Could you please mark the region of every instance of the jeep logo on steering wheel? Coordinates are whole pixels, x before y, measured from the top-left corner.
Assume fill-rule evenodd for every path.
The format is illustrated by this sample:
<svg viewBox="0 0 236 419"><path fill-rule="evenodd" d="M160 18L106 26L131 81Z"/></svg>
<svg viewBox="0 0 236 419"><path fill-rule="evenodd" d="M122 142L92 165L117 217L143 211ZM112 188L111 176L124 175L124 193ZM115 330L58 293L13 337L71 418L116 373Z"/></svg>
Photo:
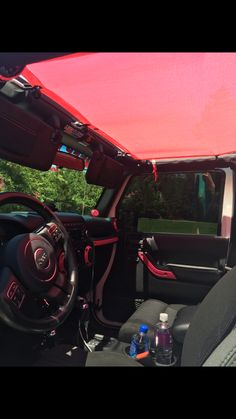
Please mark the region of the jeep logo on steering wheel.
<svg viewBox="0 0 236 419"><path fill-rule="evenodd" d="M34 253L34 257L35 263L38 269L40 270L44 270L48 268L50 263L50 260L48 255L46 251L42 248L38 248Z"/></svg>

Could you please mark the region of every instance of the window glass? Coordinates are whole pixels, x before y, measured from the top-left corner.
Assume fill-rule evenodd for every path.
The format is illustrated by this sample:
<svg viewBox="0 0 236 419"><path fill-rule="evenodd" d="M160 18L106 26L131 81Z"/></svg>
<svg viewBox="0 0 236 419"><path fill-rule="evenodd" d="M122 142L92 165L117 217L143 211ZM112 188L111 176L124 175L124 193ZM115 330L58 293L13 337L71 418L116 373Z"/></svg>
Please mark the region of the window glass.
<svg viewBox="0 0 236 419"><path fill-rule="evenodd" d="M152 175L133 177L124 195L119 206L118 213L119 222L125 225L125 228L133 231L148 232L182 233L197 234L217 234L218 230L218 225L221 213L222 196L224 177L224 172L219 170L202 172L168 173L159 173L157 183Z"/></svg>
<svg viewBox="0 0 236 419"><path fill-rule="evenodd" d="M64 168L59 168L53 165L51 169L45 172L33 169L0 159L0 192L20 192L27 193L37 198L42 202L46 203L52 210L77 212L83 214L90 214L91 209L95 207L99 197L103 191L103 187L87 184L85 177L85 169L83 172ZM0 212L20 211L23 209L19 206L7 205L0 208Z"/></svg>

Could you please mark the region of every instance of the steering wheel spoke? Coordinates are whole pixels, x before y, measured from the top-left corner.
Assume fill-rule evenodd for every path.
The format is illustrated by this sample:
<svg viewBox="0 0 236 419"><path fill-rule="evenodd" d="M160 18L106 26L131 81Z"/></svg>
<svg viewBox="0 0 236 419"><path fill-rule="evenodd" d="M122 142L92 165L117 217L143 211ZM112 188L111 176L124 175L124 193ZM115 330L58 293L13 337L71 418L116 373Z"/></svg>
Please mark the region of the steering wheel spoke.
<svg viewBox="0 0 236 419"><path fill-rule="evenodd" d="M9 303L13 306L17 307L19 309L21 308L26 298L27 292L11 269L7 267L4 267L1 271L0 275L1 275L0 291L1 299L5 302Z"/></svg>
<svg viewBox="0 0 236 419"><path fill-rule="evenodd" d="M34 229L34 233L41 237L42 237L49 241L56 250L60 245L62 246L64 241L64 237L62 232L58 225L54 222L48 222L50 223L45 223L35 230Z"/></svg>
<svg viewBox="0 0 236 419"><path fill-rule="evenodd" d="M14 327L16 319L20 318L23 319L29 316L33 319L40 319L42 316L42 310L35 300L26 288L25 288L17 277L10 268L4 267L1 271L1 277L0 300L0 315L9 325ZM7 311L8 315L7 319L1 315Z"/></svg>

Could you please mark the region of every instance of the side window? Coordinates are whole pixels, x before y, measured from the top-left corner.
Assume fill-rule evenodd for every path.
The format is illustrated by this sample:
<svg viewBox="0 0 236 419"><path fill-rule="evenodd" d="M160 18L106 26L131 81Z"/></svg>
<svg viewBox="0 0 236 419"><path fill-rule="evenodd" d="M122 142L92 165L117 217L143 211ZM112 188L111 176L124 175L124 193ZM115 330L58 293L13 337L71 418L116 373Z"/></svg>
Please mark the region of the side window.
<svg viewBox="0 0 236 419"><path fill-rule="evenodd" d="M179 233L196 234L210 234L214 235L218 234L222 207L223 190L225 175L223 171L215 170L216 171L200 172L170 173L159 173L158 181L156 183L152 175L138 176L132 178L118 208L118 218L120 225L128 231L149 232Z"/></svg>

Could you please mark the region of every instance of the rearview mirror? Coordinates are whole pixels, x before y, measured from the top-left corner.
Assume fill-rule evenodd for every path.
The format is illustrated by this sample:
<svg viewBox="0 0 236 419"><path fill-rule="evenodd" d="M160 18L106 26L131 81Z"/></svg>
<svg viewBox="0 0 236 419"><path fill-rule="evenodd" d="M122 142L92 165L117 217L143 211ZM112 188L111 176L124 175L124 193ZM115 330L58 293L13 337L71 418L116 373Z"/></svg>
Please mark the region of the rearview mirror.
<svg viewBox="0 0 236 419"><path fill-rule="evenodd" d="M84 161L82 158L76 157L70 154L61 152L57 152L56 156L54 160L54 164L59 167L62 167L70 169L79 171L83 171L85 166Z"/></svg>

